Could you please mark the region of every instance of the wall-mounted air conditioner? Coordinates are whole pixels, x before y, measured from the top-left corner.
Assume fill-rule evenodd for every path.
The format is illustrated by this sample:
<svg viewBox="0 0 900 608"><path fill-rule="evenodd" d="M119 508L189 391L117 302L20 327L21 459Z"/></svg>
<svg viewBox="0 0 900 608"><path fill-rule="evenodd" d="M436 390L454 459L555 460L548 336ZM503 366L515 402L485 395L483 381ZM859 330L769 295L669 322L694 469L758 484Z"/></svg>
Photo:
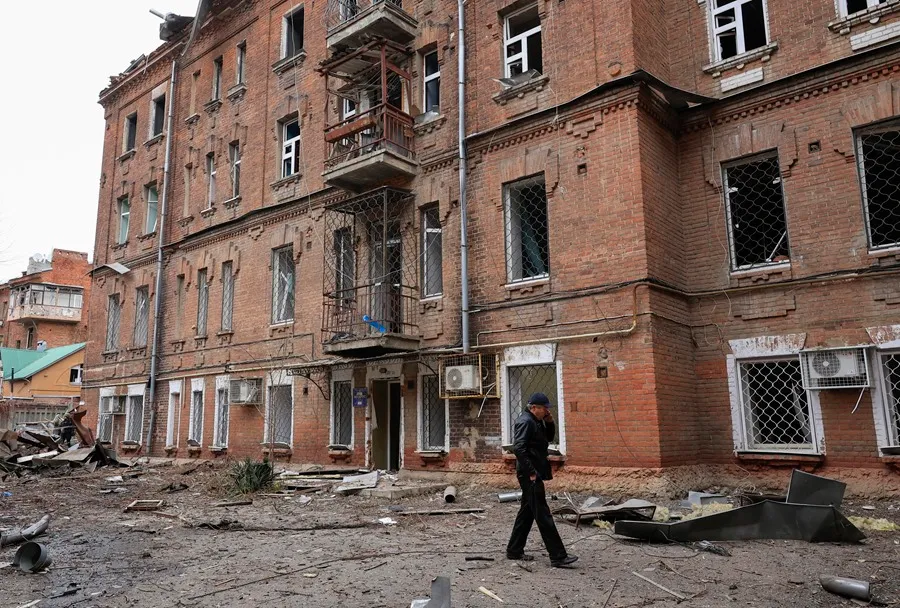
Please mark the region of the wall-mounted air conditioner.
<svg viewBox="0 0 900 608"><path fill-rule="evenodd" d="M262 386L262 379L258 378L242 379L232 380L230 384L229 399L231 404L240 405L260 404L261 400Z"/></svg>
<svg viewBox="0 0 900 608"><path fill-rule="evenodd" d="M867 388L870 384L869 380L867 354L866 349L858 347L805 351L801 352L801 364L805 389L816 390L850 388Z"/></svg>

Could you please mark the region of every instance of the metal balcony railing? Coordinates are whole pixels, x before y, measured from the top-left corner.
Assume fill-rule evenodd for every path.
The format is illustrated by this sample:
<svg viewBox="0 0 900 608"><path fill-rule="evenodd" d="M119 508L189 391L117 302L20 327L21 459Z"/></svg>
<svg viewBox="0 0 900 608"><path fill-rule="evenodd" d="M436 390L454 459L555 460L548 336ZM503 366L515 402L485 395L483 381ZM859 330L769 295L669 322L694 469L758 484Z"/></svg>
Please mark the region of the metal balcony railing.
<svg viewBox="0 0 900 608"><path fill-rule="evenodd" d="M326 10L326 27L329 32L334 29L359 17L373 7L393 7L402 10L402 0L329 0Z"/></svg>
<svg viewBox="0 0 900 608"><path fill-rule="evenodd" d="M413 122L412 117L388 104L383 103L347 118L325 129L326 152L325 171L335 169L344 163L372 152L383 150L393 153L411 160L415 160Z"/></svg>

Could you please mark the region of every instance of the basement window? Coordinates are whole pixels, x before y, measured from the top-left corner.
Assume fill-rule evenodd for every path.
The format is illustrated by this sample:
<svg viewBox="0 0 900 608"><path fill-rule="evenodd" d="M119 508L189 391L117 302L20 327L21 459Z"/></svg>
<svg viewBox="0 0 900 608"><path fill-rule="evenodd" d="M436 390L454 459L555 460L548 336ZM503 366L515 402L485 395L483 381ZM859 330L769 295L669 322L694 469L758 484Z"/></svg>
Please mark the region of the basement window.
<svg viewBox="0 0 900 608"><path fill-rule="evenodd" d="M887 0L839 0L840 12L843 17L849 16L878 6L887 2Z"/></svg>
<svg viewBox="0 0 900 608"><path fill-rule="evenodd" d="M304 43L304 12L302 6L285 15L283 19L282 48L282 58L288 58L293 57L303 51Z"/></svg>
<svg viewBox="0 0 900 608"><path fill-rule="evenodd" d="M777 264L790 261L783 191L777 151L772 152L727 164L723 171L723 185L726 204L732 271L746 270L763 265Z"/></svg>
<svg viewBox="0 0 900 608"><path fill-rule="evenodd" d="M714 61L722 61L751 51L764 46L768 43L766 7L765 0L711 0L711 26L714 44Z"/></svg>
<svg viewBox="0 0 900 608"><path fill-rule="evenodd" d="M509 283L543 278L549 275L549 254L548 211L544 177L542 175L507 184L504 188L507 276Z"/></svg>
<svg viewBox="0 0 900 608"><path fill-rule="evenodd" d="M535 4L507 16L504 21L504 55L505 77L510 78L534 70L541 74L542 70L542 44L541 25L537 5Z"/></svg>
<svg viewBox="0 0 900 608"><path fill-rule="evenodd" d="M798 356L786 359L738 362L739 398L743 424L744 445L748 450L780 452L807 451L814 450L813 428L808 393L802 386L801 364Z"/></svg>
<svg viewBox="0 0 900 608"><path fill-rule="evenodd" d="M860 131L857 135L857 158L869 244L873 250L900 246L900 123L895 122Z"/></svg>

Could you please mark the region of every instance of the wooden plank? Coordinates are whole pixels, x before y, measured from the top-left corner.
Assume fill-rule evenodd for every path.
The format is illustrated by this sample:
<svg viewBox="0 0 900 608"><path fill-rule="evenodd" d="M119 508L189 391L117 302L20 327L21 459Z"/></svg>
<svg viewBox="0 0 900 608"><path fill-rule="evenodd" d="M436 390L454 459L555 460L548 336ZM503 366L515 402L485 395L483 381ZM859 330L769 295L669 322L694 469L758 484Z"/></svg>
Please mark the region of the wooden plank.
<svg viewBox="0 0 900 608"><path fill-rule="evenodd" d="M376 124L375 119L370 114L359 118L343 126L326 133L325 137L326 143L332 143L349 137L368 128L373 128Z"/></svg>
<svg viewBox="0 0 900 608"><path fill-rule="evenodd" d="M480 513L484 512L484 508L466 508L464 509L448 509L426 510L404 511L395 514L401 516L416 515L446 515L459 514Z"/></svg>

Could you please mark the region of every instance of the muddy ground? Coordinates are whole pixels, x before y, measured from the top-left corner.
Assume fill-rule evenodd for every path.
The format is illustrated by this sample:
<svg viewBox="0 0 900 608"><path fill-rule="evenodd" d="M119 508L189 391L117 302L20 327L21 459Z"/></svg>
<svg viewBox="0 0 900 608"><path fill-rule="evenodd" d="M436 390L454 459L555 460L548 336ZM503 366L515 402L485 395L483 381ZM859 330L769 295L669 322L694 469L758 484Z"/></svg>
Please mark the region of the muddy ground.
<svg viewBox="0 0 900 608"><path fill-rule="evenodd" d="M212 507L225 496L224 467L204 467L184 476L180 467L166 466L40 475L0 482L0 511L0 529L21 527L49 512L53 519L44 540L54 561L48 572L28 575L10 567L0 568L0 606L18 607L40 599L38 606L121 607L127 606L408 607L413 599L428 597L431 578L442 574L451 577L453 608L503 606L546 608L676 606L679 600L632 574L636 572L688 598L681 606L825 607L854 605L819 588L818 575L828 573L870 580L875 598L888 605L900 604L900 532L871 532L863 545L840 545L777 541L723 543L733 555L725 558L678 545L651 545L620 539L597 527L557 524L569 551L581 558L573 569L552 569L535 528L527 549L537 557L525 568L506 559L503 551L518 504L498 504L495 488L461 487L455 508L483 507L481 515L403 516L396 511L445 507L439 494L394 500L312 494L312 501L302 505L299 493L291 498L255 496L252 506ZM900 501L865 502L846 500L843 512L900 521ZM124 513L123 508L135 499L165 499L167 512L181 516L180 520L147 513ZM201 522L219 522L224 519L255 530L214 530L196 527ZM104 478L124 473L126 492L100 493L112 487ZM366 527L304 531L305 527L358 524ZM186 483L190 488L171 494L161 488L172 483ZM0 564L11 561L16 549L0 549ZM503 599L503 604L479 591L482 586ZM493 557L495 561L465 561L467 556ZM396 526L376 523L385 516L397 520ZM54 598L72 584L75 593Z"/></svg>

